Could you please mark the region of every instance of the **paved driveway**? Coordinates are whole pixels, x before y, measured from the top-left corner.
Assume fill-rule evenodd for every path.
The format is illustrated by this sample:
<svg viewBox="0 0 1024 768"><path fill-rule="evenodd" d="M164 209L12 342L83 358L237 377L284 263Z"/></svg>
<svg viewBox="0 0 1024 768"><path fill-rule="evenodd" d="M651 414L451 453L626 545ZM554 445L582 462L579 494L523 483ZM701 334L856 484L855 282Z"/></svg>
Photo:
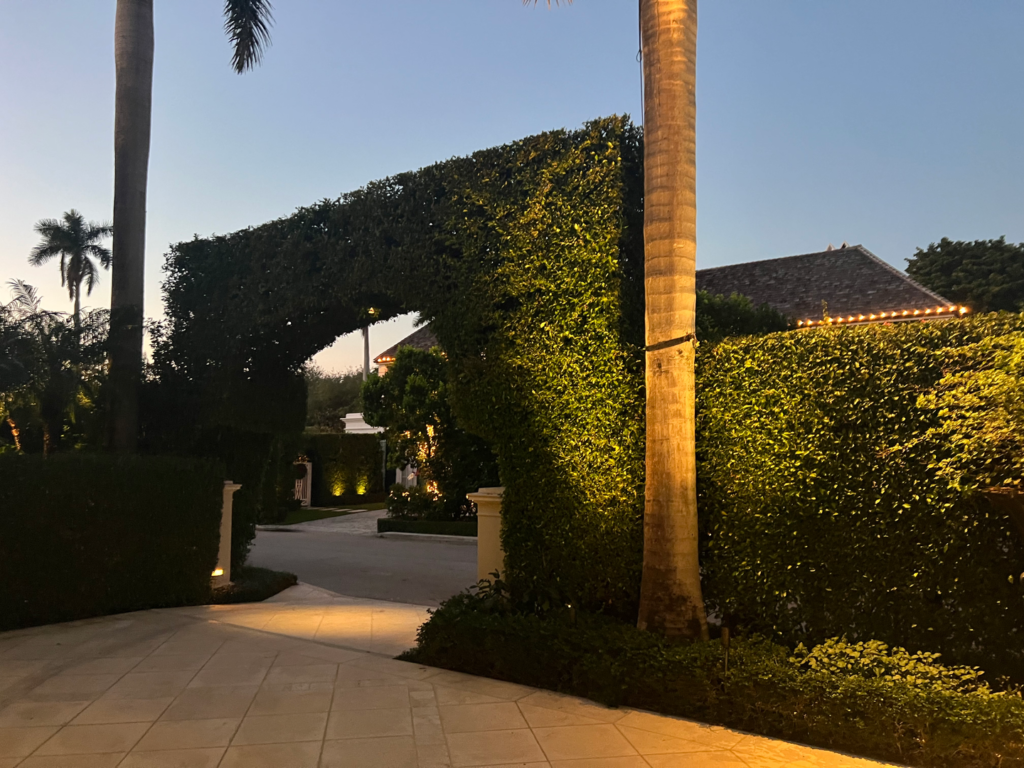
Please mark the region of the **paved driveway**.
<svg viewBox="0 0 1024 768"><path fill-rule="evenodd" d="M517 685L393 660L382 654L412 644L412 631L425 614L423 607L357 600L299 585L262 604L152 610L0 634L0 768L467 768L474 766L514 768L874 768L878 763L684 720L627 709L609 709L584 700Z"/></svg>
<svg viewBox="0 0 1024 768"><path fill-rule="evenodd" d="M476 539L455 543L433 539L417 540L376 537L376 520L382 513L368 512L292 526L289 532L259 529L249 561L254 565L295 573L301 582L353 597L402 602L435 607L447 598L476 583Z"/></svg>

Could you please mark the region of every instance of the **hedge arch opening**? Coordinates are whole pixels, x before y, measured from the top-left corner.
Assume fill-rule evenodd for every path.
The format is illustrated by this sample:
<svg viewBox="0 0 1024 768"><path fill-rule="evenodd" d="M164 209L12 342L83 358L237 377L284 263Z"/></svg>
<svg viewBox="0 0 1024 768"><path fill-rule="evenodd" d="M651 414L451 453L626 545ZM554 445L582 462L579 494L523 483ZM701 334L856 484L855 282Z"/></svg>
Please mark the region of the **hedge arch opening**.
<svg viewBox="0 0 1024 768"><path fill-rule="evenodd" d="M624 117L596 120L575 131L553 131L372 183L360 190L298 210L294 215L227 235L174 244L166 259L166 322L157 335L154 357L161 401L150 409L163 424L152 433L175 434L178 443L222 457L250 493L238 500L244 513L235 537L247 544L270 483L268 466L302 428L306 402L300 366L342 334L413 310L429 321L448 357L455 411L462 426L492 443L505 489L503 535L509 581L521 599L544 604L570 603L631 615L638 596L642 544L643 422L643 282L641 133Z"/></svg>

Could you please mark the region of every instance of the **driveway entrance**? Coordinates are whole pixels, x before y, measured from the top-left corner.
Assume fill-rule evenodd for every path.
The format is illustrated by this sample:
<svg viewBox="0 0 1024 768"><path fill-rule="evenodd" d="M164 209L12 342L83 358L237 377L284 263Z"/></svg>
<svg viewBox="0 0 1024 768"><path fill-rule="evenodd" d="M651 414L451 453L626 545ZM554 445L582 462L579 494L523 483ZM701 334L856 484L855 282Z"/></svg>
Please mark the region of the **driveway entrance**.
<svg viewBox="0 0 1024 768"><path fill-rule="evenodd" d="M376 520L383 512L365 512L291 526L287 529L264 528L258 531L249 560L252 565L295 573L301 582L349 596L392 601L435 607L442 601L476 583L476 540L456 541L427 537L416 539L409 537L381 538L376 535Z"/></svg>

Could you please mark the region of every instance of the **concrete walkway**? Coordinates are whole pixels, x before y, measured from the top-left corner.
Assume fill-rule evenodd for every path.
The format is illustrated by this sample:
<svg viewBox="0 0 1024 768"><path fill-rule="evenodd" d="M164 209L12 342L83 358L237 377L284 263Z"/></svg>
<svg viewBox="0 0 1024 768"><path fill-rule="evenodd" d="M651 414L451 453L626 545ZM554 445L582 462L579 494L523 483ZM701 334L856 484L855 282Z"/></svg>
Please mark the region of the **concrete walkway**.
<svg viewBox="0 0 1024 768"><path fill-rule="evenodd" d="M288 525L266 526L257 526L262 530L280 530L285 528L297 531L326 531L363 536L377 536L377 520L386 516L386 510L370 510L305 522Z"/></svg>
<svg viewBox="0 0 1024 768"><path fill-rule="evenodd" d="M145 611L0 634L0 768L462 768L481 765L502 768L867 768L878 763L630 709L609 709L584 700L497 681L396 661L388 656L413 644L415 628L427 613L424 607L349 598L301 585L261 604Z"/></svg>

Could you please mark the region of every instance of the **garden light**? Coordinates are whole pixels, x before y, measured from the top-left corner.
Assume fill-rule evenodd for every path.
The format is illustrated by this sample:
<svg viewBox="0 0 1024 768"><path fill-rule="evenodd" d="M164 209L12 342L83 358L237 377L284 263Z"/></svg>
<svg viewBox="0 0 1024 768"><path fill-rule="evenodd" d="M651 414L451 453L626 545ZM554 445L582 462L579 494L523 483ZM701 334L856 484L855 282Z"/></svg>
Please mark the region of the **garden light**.
<svg viewBox="0 0 1024 768"><path fill-rule="evenodd" d="M222 576L224 573L223 569L219 568L213 570L212 575L214 577Z"/></svg>

